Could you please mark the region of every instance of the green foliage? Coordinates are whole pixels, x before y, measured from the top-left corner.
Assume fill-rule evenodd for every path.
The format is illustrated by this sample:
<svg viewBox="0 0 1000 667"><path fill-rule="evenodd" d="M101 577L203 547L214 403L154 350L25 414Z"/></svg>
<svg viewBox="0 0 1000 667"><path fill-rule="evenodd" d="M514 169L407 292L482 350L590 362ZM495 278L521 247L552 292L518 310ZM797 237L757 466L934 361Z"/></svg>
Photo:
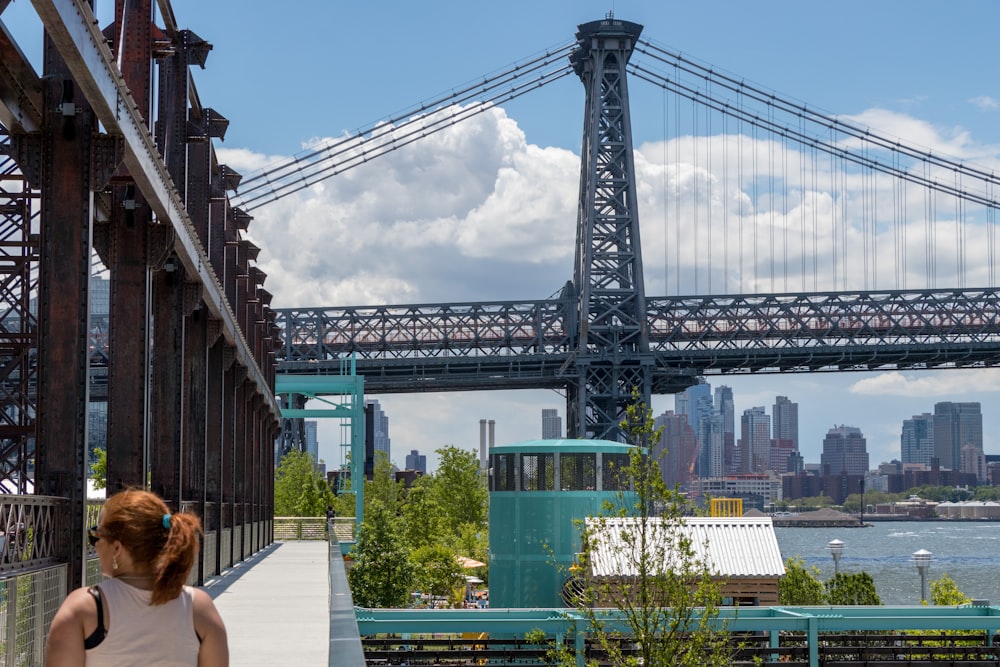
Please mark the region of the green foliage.
<svg viewBox="0 0 1000 667"><path fill-rule="evenodd" d="M871 575L866 572L856 573L837 573L834 578L826 582L826 590L827 602L832 605L881 605L882 603L876 591L875 585Z"/></svg>
<svg viewBox="0 0 1000 667"><path fill-rule="evenodd" d="M312 457L308 453L294 451L286 454L281 460L275 474L274 501L275 516L323 516L327 506L335 503L335 498L327 483L317 471Z"/></svg>
<svg viewBox="0 0 1000 667"><path fill-rule="evenodd" d="M357 541L353 552L355 560L347 575L355 604L362 607L401 607L408 604L416 572L403 536L401 520L378 500L365 508L365 519L358 532Z"/></svg>
<svg viewBox="0 0 1000 667"><path fill-rule="evenodd" d="M931 582L931 604L938 606L949 606L967 604L973 600L965 594L958 588L956 584L947 574L943 574L940 578Z"/></svg>
<svg viewBox="0 0 1000 667"><path fill-rule="evenodd" d="M417 588L421 592L441 597L450 597L455 589L464 589L465 581L462 575L462 569L450 550L441 545L427 545L414 550L411 556L411 560L415 566L417 574L416 580Z"/></svg>
<svg viewBox="0 0 1000 667"><path fill-rule="evenodd" d="M779 601L780 605L801 606L807 606L822 605L826 603L826 594L820 571L816 566L807 567L800 557L789 557L785 564L786 573L779 581Z"/></svg>
<svg viewBox="0 0 1000 667"><path fill-rule="evenodd" d="M434 479L428 476L424 476L415 481L412 487L407 491L402 508L405 538L410 546L415 549L440 543L443 536L441 511L436 501L433 491Z"/></svg>
<svg viewBox="0 0 1000 667"><path fill-rule="evenodd" d="M105 488L107 475L107 450L103 447L94 449L95 459L90 468L91 478L94 483L94 489L99 490Z"/></svg>
<svg viewBox="0 0 1000 667"><path fill-rule="evenodd" d="M608 509L611 516L598 519L589 532L584 530L581 564L585 569L603 536L614 535L628 572L613 576L597 578L589 575L582 581L576 612L588 621L590 639L608 654L608 663L619 665L642 665L646 667L725 665L731 664L726 625L711 626L718 619L722 588L683 529L683 500L678 491L664 486L657 461L646 454L659 439L660 431L654 428L652 414L635 393L621 425L626 435L637 447L632 451L625 472L632 484L632 492L623 493ZM595 607L610 607L619 609L627 628L627 642L621 642L622 635L606 627L594 612ZM575 664L575 658L566 650L553 644L549 656L566 664ZM616 519L628 519L629 529L611 528Z"/></svg>
<svg viewBox="0 0 1000 667"><path fill-rule="evenodd" d="M448 446L435 451L439 456L439 464L435 474L432 495L433 499L441 511L441 529L453 534L457 533L463 524L486 527L487 522L488 492L485 479L480 475L478 459L474 452L462 450L453 446Z"/></svg>
<svg viewBox="0 0 1000 667"><path fill-rule="evenodd" d="M369 507L375 503L380 503L386 508L394 512L398 511L401 498L403 485L401 481L397 482L395 476L395 469L387 454L381 451L375 451L372 479L365 481L365 508L366 514Z"/></svg>

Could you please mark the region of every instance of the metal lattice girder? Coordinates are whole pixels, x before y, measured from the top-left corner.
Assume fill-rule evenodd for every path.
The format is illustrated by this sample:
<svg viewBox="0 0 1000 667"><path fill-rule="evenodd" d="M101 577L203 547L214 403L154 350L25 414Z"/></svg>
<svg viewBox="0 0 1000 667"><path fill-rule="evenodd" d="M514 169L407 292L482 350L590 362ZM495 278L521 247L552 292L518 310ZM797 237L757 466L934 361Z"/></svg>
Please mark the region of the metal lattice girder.
<svg viewBox="0 0 1000 667"><path fill-rule="evenodd" d="M32 204L37 198L23 177L9 173L14 167L12 161L8 160L2 165L0 179L0 483L7 492L27 490L29 460L34 453L35 417L37 406L37 368L35 351L37 347L37 317L31 310L31 300L38 287L37 216L32 217Z"/></svg>
<svg viewBox="0 0 1000 667"><path fill-rule="evenodd" d="M558 301L520 301L426 305L351 307L339 309L276 309L277 324L283 331L283 354L286 361L326 360L354 353L360 358L405 359L441 356L485 356L563 352L567 334L564 329L566 303Z"/></svg>
<svg viewBox="0 0 1000 667"><path fill-rule="evenodd" d="M696 374L719 372L749 372L865 370L880 368L979 367L1000 364L1000 288L959 291L902 291L690 297L649 297L647 312L651 344L653 394L673 393L689 385ZM280 310L276 311L283 338L279 360L281 373L339 373L339 359L354 355L371 392L384 393L508 388L568 388L578 382L581 357L574 349L570 310L566 300L545 301Z"/></svg>

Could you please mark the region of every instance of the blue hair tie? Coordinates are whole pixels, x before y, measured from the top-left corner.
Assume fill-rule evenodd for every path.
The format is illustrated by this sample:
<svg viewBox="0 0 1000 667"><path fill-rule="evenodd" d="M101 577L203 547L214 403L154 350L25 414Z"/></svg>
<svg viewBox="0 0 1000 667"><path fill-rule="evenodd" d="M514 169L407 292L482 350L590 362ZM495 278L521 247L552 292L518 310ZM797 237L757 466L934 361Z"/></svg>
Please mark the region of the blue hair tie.
<svg viewBox="0 0 1000 667"><path fill-rule="evenodd" d="M168 513L163 515L162 520L162 524L165 530L170 530L171 524L171 515Z"/></svg>

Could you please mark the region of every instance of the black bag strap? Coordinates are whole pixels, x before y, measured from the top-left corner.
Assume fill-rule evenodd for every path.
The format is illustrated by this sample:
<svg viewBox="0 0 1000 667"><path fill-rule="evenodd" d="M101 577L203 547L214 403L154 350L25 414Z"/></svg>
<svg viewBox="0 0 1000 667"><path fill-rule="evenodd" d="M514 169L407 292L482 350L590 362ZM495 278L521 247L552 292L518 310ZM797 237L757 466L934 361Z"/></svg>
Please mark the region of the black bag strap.
<svg viewBox="0 0 1000 667"><path fill-rule="evenodd" d="M103 603L99 587L93 586L87 590L95 599L97 610L97 627L93 633L85 639L85 650L96 648L103 640L107 633L104 624Z"/></svg>

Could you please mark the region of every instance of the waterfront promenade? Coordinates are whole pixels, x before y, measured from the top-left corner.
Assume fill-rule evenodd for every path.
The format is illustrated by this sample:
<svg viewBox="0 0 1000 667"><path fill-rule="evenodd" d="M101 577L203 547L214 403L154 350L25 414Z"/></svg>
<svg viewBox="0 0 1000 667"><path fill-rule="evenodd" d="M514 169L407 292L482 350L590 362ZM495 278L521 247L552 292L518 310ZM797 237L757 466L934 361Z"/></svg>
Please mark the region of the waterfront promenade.
<svg viewBox="0 0 1000 667"><path fill-rule="evenodd" d="M276 665L324 666L329 664L331 626L330 593L331 570L325 541L290 541L275 543L220 575L207 581L204 588L213 598L227 627L230 650L230 663L242 667L272 667Z"/></svg>

